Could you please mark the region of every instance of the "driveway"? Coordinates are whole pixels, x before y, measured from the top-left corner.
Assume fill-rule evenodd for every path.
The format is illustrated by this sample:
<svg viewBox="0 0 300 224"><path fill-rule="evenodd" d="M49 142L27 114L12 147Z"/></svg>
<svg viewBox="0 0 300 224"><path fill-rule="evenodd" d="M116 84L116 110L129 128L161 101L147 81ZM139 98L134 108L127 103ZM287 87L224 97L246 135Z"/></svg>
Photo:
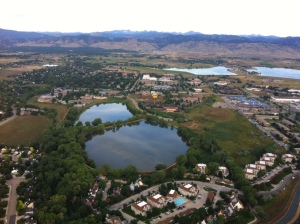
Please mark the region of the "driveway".
<svg viewBox="0 0 300 224"><path fill-rule="evenodd" d="M11 179L6 182L10 187L10 189L8 201L7 214L7 219L9 224L15 224L17 220L16 221L17 214L16 207L18 195L17 196L16 190L17 186L24 180L22 177L16 177L12 179Z"/></svg>

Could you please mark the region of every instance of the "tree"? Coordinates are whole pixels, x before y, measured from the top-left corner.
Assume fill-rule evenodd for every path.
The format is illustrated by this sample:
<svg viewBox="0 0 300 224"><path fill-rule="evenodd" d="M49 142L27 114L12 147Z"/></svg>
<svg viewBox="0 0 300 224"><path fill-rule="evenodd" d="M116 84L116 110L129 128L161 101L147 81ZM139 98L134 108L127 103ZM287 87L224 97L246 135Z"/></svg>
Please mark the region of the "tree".
<svg viewBox="0 0 300 224"><path fill-rule="evenodd" d="M187 156L183 154L180 154L182 155L178 155L176 158L176 161L179 167L180 166L184 166L186 164L187 160Z"/></svg>
<svg viewBox="0 0 300 224"><path fill-rule="evenodd" d="M166 172L164 171L154 171L151 175L151 179L153 183L156 183L163 182L164 179L166 175Z"/></svg>
<svg viewBox="0 0 300 224"><path fill-rule="evenodd" d="M211 174L213 175L217 174L217 172L219 169L219 164L216 162L211 162L207 164L208 169L209 169Z"/></svg>
<svg viewBox="0 0 300 224"><path fill-rule="evenodd" d="M26 205L20 200L17 201L16 210L19 212L25 209L26 207Z"/></svg>
<svg viewBox="0 0 300 224"><path fill-rule="evenodd" d="M92 123L93 126L99 126L97 125L102 124L102 122L101 118L96 118Z"/></svg>
<svg viewBox="0 0 300 224"><path fill-rule="evenodd" d="M124 172L123 173L123 169L119 168L115 168L113 171L113 174L115 178L121 178L121 176L122 176Z"/></svg>

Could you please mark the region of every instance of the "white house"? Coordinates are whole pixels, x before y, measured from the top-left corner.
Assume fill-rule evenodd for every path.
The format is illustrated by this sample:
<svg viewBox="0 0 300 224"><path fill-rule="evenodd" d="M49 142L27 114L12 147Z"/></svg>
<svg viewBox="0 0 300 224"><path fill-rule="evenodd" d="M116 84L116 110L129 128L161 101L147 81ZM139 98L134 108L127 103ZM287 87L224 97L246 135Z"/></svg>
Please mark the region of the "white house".
<svg viewBox="0 0 300 224"><path fill-rule="evenodd" d="M197 169L200 173L205 174L206 172L207 165L202 163L197 164L195 165L196 171Z"/></svg>
<svg viewBox="0 0 300 224"><path fill-rule="evenodd" d="M196 196L198 192L197 187L190 184L184 184L186 185L182 185L178 187L178 191L183 195L188 196Z"/></svg>
<svg viewBox="0 0 300 224"><path fill-rule="evenodd" d="M229 174L229 169L228 171L227 167L221 166L219 166L219 171L218 169L217 173L221 172L223 176L223 177L227 177Z"/></svg>
<svg viewBox="0 0 300 224"><path fill-rule="evenodd" d="M147 199L147 203L148 202L153 206L158 208L162 208L167 205L168 200L167 198L159 194L156 194L156 195L148 197Z"/></svg>
<svg viewBox="0 0 300 224"><path fill-rule="evenodd" d="M282 160L285 162L291 163L293 160L294 158L295 160L295 156L291 154L283 154L282 156Z"/></svg>
<svg viewBox="0 0 300 224"><path fill-rule="evenodd" d="M137 215L139 215L146 216L148 211L151 211L152 210L152 206L146 202L144 201L141 201L131 204L131 208L133 212Z"/></svg>

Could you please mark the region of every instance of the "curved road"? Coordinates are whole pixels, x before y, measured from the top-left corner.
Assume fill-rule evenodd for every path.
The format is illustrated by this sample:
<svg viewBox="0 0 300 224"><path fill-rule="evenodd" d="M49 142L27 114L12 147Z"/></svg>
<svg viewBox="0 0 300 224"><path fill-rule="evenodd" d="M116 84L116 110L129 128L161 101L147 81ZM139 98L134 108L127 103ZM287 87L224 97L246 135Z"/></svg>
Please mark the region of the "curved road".
<svg viewBox="0 0 300 224"><path fill-rule="evenodd" d="M107 209L112 210L116 210L120 209L123 205L123 204L127 204L130 203L135 200L142 195L147 195L149 191L150 192L154 191L158 191L158 188L162 185L160 184L153 186L143 191L139 194L132 195L132 196L127 198L122 201L112 205ZM184 180L180 181L174 181L178 184L185 183L189 183L193 182L193 183L197 184L197 188L199 189L205 186L210 187L215 189L219 192L220 191L228 191L233 190L233 188L225 187L214 183L197 181L188 180L190 181ZM237 192L240 194L242 194L241 190ZM167 183L162 183L165 184ZM172 183L174 183L173 181Z"/></svg>
<svg viewBox="0 0 300 224"><path fill-rule="evenodd" d="M260 191L256 194L261 195L270 195L277 194L283 190L284 190L285 187L290 183L293 178L300 176L300 171L298 171L285 177L275 188L270 191Z"/></svg>

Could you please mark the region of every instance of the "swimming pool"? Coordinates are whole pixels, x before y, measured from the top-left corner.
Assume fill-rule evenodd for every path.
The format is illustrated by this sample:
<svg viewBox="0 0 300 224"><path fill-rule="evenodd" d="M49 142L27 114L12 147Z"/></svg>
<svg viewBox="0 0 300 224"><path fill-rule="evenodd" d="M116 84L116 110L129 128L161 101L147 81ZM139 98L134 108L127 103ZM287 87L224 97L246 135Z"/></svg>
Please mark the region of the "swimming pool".
<svg viewBox="0 0 300 224"><path fill-rule="evenodd" d="M179 206L185 203L186 202L188 202L186 200L182 198L179 198L174 201L177 207L178 206Z"/></svg>

